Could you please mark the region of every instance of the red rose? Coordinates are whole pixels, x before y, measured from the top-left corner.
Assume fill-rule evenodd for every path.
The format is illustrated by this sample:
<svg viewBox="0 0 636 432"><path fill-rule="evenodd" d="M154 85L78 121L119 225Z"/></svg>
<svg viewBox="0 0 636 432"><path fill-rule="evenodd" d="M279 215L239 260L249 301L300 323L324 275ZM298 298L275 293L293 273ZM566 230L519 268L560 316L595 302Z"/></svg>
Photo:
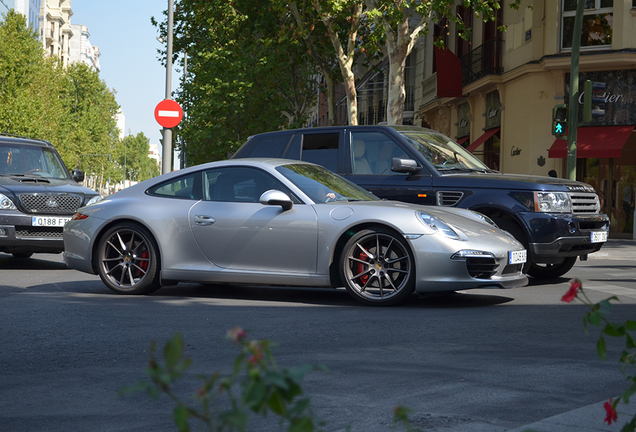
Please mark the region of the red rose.
<svg viewBox="0 0 636 432"><path fill-rule="evenodd" d="M612 404L612 399L610 399L610 401L604 403L604 407L606 411L606 417L604 421L608 423L608 425L611 425L612 421L617 422L617 413L615 409Z"/></svg>
<svg viewBox="0 0 636 432"><path fill-rule="evenodd" d="M571 284L570 288L562 298L561 301L563 301L569 303L576 298L578 291L582 286L581 282L577 279L571 280Z"/></svg>

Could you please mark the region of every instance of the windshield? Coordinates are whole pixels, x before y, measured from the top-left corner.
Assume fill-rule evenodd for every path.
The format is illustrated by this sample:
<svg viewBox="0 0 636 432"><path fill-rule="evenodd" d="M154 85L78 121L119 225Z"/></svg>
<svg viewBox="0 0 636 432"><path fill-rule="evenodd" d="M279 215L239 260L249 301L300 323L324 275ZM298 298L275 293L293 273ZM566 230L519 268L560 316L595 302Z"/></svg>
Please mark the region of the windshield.
<svg viewBox="0 0 636 432"><path fill-rule="evenodd" d="M405 131L401 133L412 145L419 152L440 172L447 171L469 170L470 171L491 171L486 165L469 152L449 138L441 134L430 131Z"/></svg>
<svg viewBox="0 0 636 432"><path fill-rule="evenodd" d="M380 199L356 185L326 169L316 165L300 164L290 164L277 167L277 171L279 172L300 189L315 203L325 203L335 201L372 201Z"/></svg>
<svg viewBox="0 0 636 432"><path fill-rule="evenodd" d="M37 146L10 144L0 144L0 175L39 176L49 178L68 179L68 173L57 153L51 149Z"/></svg>

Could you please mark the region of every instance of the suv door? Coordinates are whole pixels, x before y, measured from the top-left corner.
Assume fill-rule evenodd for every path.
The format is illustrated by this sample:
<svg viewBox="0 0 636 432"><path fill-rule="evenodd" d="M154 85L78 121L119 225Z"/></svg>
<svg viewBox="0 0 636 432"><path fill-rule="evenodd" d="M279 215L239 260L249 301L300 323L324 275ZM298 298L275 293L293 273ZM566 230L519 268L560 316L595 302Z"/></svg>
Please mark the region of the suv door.
<svg viewBox="0 0 636 432"><path fill-rule="evenodd" d="M346 178L382 198L420 204L435 204L435 199L432 190L432 176L425 166L415 175L393 172L391 166L393 158L412 159L418 160L395 139L381 131L356 128L355 130L345 132L346 144L345 159L347 163L345 174Z"/></svg>

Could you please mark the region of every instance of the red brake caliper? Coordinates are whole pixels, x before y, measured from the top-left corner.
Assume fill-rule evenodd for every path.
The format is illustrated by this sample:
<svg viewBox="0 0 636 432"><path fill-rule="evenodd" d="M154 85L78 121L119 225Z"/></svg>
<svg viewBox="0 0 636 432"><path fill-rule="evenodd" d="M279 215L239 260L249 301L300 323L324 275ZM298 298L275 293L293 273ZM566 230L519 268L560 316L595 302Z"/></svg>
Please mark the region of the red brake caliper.
<svg viewBox="0 0 636 432"><path fill-rule="evenodd" d="M149 261L141 261L140 263L139 261L139 266L144 272L146 271L148 267ZM149 255L148 251L145 251L140 254L140 257L145 259L149 257Z"/></svg>
<svg viewBox="0 0 636 432"><path fill-rule="evenodd" d="M361 284L365 285L367 282L369 278L369 274L366 274L359 277ZM365 267L363 264L359 263L357 264L358 268L358 274L359 274L365 271ZM365 253L361 252L359 258L364 261L368 261L368 257Z"/></svg>

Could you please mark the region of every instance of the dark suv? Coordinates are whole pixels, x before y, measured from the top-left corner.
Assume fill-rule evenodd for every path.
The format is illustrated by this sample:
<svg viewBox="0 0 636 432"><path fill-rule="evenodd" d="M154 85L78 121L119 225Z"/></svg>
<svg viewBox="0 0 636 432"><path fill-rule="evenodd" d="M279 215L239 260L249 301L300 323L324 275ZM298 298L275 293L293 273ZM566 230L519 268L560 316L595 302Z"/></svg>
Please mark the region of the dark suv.
<svg viewBox="0 0 636 432"><path fill-rule="evenodd" d="M28 258L34 253L61 253L64 248L62 234L64 224L71 218L78 208L102 199L98 193L77 183L84 180L84 173L78 170L68 171L60 156L50 142L8 135L0 134L0 252L10 253L19 258Z"/></svg>
<svg viewBox="0 0 636 432"><path fill-rule="evenodd" d="M526 269L529 275L539 278L555 278L568 272L576 262L576 258L586 259L588 254L599 250L607 239L609 230L609 218L601 213L598 196L590 185L570 180L547 177L505 174L490 169L469 152L449 138L433 130L408 126L344 126L280 131L251 136L232 158L261 157L279 157L309 161L322 165L372 192L382 198L420 204L462 207L478 211L488 216L519 240L528 249L529 257Z"/></svg>

